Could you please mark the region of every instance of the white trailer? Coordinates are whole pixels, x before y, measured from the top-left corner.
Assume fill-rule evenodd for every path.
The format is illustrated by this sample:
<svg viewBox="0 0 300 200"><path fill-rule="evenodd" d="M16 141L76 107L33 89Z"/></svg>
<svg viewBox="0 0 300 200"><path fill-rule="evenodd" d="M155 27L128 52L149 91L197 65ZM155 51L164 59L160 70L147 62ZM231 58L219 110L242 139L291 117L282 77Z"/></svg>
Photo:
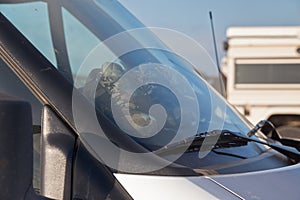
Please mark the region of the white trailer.
<svg viewBox="0 0 300 200"><path fill-rule="evenodd" d="M224 46L227 51L227 55L222 61L222 70L226 78L226 88L228 101L232 104L254 124L263 119L268 119L284 134L290 133L292 134L296 133L300 135L300 27L232 27L227 30L227 36L228 40Z"/></svg>

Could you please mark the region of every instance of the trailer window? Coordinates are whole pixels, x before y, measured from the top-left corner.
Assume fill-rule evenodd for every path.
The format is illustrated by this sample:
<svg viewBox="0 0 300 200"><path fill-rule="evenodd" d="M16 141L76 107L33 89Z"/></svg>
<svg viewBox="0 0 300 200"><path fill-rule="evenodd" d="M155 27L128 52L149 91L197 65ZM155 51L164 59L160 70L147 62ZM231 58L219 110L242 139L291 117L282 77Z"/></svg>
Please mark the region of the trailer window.
<svg viewBox="0 0 300 200"><path fill-rule="evenodd" d="M300 84L300 64L296 63L292 63L286 64L280 63L282 64L236 64L235 71L235 83L238 84Z"/></svg>

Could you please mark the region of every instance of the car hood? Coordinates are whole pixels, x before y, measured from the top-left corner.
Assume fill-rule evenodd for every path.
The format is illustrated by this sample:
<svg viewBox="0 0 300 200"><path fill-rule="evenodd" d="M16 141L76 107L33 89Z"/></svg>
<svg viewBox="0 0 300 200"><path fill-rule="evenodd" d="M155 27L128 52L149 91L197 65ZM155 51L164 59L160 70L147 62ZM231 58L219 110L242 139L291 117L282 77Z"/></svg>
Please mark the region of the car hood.
<svg viewBox="0 0 300 200"><path fill-rule="evenodd" d="M299 187L300 181L300 164L296 164L296 165L269 170L241 174L227 175L211 177L211 180L214 181L221 186L229 189L233 192L237 194L241 197L245 199L300 199L300 191Z"/></svg>
<svg viewBox="0 0 300 200"><path fill-rule="evenodd" d="M237 174L212 176L186 177L156 176L122 174L115 174L116 177L134 199L171 199L175 200L184 199L253 199L300 199L300 193L299 187L300 181L300 164L281 168L262 171Z"/></svg>

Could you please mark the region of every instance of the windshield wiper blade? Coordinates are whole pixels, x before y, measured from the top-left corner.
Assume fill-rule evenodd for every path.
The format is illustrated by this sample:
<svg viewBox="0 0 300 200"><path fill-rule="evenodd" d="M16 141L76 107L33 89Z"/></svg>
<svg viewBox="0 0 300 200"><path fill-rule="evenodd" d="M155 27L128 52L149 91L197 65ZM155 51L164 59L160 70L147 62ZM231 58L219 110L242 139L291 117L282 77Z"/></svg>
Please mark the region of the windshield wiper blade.
<svg viewBox="0 0 300 200"><path fill-rule="evenodd" d="M161 149L154 152L157 154L165 154L171 152L180 152L184 151L186 152L199 150L202 145L209 147L205 149L210 149L225 148L243 146L247 145L248 141L243 138L240 137L233 134L231 134L231 132L227 130L212 130L214 131L210 131L202 133L197 134L194 136L189 137L177 142L165 146ZM204 141L205 139L205 143L203 143Z"/></svg>
<svg viewBox="0 0 300 200"><path fill-rule="evenodd" d="M160 154L164 154L170 152L179 151L185 148L187 152L194 149L200 150L201 145L206 145L211 146L211 149L218 148L224 148L242 146L247 145L247 142L253 142L262 144L268 146L286 156L296 162L300 162L300 152L293 147L285 146L280 143L269 143L271 142L261 140L257 138L252 138L246 135L244 135L238 132L234 132L227 130L216 130L202 133L189 137L181 141L168 145L154 153ZM213 140L206 140L205 144L203 144L204 139L209 137ZM219 137L216 143L213 137ZM212 141L212 143L209 142Z"/></svg>
<svg viewBox="0 0 300 200"><path fill-rule="evenodd" d="M256 124L257 125L246 134L250 137L254 135L261 129L263 129L267 124L271 129L271 137L269 137L263 130L262 132L269 138L279 142L284 145L287 146L293 147L300 151L300 140L291 138L284 138L280 135L276 129L276 128L270 121L266 120L261 120L260 122Z"/></svg>
<svg viewBox="0 0 300 200"><path fill-rule="evenodd" d="M249 141L250 141L262 144L268 146L277 151L290 158L295 162L299 162L300 160L300 152L294 147L290 146L286 146L281 143L277 141L276 143L271 143L265 140L258 140L263 138L256 139L252 138L251 138L252 135L249 134L251 131L246 135L250 135L250 137L243 135L239 133L232 133L237 135L239 135L238 136L246 139Z"/></svg>

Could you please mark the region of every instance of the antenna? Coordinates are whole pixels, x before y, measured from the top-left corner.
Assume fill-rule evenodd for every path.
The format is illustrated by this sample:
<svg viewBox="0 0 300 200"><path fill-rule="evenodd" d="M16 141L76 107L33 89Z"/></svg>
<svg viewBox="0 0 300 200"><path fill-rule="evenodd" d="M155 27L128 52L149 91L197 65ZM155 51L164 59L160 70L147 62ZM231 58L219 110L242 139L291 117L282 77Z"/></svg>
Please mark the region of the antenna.
<svg viewBox="0 0 300 200"><path fill-rule="evenodd" d="M220 67L219 59L217 50L217 46L216 41L214 28L212 12L210 11L209 10L209 15L211 26L212 34L213 38L214 48L216 60L217 68L219 73L221 77L220 82L220 89L222 94L226 99L226 92L225 88L224 88L222 83L223 81L223 74Z"/></svg>

